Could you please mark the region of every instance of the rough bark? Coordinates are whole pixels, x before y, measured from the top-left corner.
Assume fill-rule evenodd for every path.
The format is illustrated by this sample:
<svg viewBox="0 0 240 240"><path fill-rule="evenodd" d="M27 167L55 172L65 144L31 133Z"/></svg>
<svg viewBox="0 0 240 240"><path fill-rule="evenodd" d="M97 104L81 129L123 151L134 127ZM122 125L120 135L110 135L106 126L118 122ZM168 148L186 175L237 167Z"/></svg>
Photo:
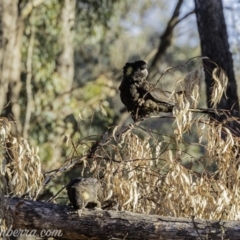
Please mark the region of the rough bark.
<svg viewBox="0 0 240 240"><path fill-rule="evenodd" d="M128 212L93 210L84 209L80 217L69 207L61 205L33 201L16 198L4 198L8 207L8 213L12 220L12 229L36 229L39 234L42 229L60 229L63 235L57 239L149 239L207 239L240 239L240 222L236 221L211 221L182 218L165 217L154 215L146 215Z"/></svg>
<svg viewBox="0 0 240 240"><path fill-rule="evenodd" d="M231 112L232 115L239 117L239 107L237 91L237 86L234 74L232 54L231 53L229 47L227 30L224 18L222 0L195 0L195 9L199 34L201 43L201 47L202 55L208 57L212 61L218 64L226 73L229 79L229 81L226 92L228 99L223 96L222 99L218 105L218 108L231 110L229 109L236 110ZM205 68L206 76L206 83L207 99L208 107L210 107L210 101L213 81L211 76L212 70L216 67L207 60L203 60ZM214 118L221 121L226 117L222 116L215 115ZM235 123L235 127L239 124ZM233 124L230 126L233 127Z"/></svg>

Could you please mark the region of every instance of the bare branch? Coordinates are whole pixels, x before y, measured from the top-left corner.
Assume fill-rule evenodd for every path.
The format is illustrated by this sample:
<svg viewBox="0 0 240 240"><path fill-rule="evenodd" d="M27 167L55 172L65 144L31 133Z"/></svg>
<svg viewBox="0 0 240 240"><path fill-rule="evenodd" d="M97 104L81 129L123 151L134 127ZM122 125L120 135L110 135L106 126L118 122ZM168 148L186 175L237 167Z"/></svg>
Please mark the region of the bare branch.
<svg viewBox="0 0 240 240"><path fill-rule="evenodd" d="M180 9L182 5L183 1L184 0L179 0L172 15L171 19L170 19L164 32L160 38L160 44L157 52L155 56L149 69L150 75L149 77L153 75L151 74L153 70L156 66L162 56L166 51L169 46L170 46L172 41L173 33L174 28L178 22L178 18L180 13Z"/></svg>
<svg viewBox="0 0 240 240"><path fill-rule="evenodd" d="M176 22L174 27L179 23L192 14L195 13L195 10L193 10L189 12L181 18Z"/></svg>

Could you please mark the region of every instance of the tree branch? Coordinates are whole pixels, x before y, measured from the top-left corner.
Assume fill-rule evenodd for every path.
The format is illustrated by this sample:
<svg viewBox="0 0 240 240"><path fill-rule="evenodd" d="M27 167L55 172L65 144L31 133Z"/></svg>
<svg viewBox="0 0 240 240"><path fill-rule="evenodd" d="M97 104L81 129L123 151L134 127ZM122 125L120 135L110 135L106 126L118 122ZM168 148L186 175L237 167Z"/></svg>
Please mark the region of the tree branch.
<svg viewBox="0 0 240 240"><path fill-rule="evenodd" d="M71 208L66 206L41 202L37 202L18 198L4 198L9 207L8 211L9 215L12 219L12 229L25 229L36 230L38 234L43 230L57 229L61 231L62 236L59 236L58 239L115 239L124 239L125 236L128 239L188 239L223 239L240 239L240 221L215 221L197 220L193 218L180 218L166 217L155 215L149 215L127 212L83 209L81 217L77 213L73 213Z"/></svg>
<svg viewBox="0 0 240 240"><path fill-rule="evenodd" d="M161 36L160 39L160 44L157 51L149 68L149 78L151 79L154 75L153 71L156 67L161 58L171 44L173 36L173 31L176 25L193 13L195 12L193 11L192 11L188 13L180 19L179 20L180 9L182 5L183 1L184 0L179 0L172 15L171 19L170 19L164 32Z"/></svg>
<svg viewBox="0 0 240 240"><path fill-rule="evenodd" d="M122 126L117 129L113 133L108 136L108 130L103 133L100 138L100 140L96 140L91 146L85 154L74 159L75 160L72 159L66 160L64 164L59 168L49 172L45 173L45 179L42 188L43 188L53 179L60 174L62 174L67 171L68 171L78 164L86 160L86 159L93 158L99 148L104 146L108 144L111 140L120 136L125 132L126 132L139 124L139 122L134 122L136 123L131 124L128 126ZM74 144L72 148L75 148Z"/></svg>
<svg viewBox="0 0 240 240"><path fill-rule="evenodd" d="M195 13L195 10L193 10L191 11L186 14L175 23L174 27L179 23L192 14Z"/></svg>

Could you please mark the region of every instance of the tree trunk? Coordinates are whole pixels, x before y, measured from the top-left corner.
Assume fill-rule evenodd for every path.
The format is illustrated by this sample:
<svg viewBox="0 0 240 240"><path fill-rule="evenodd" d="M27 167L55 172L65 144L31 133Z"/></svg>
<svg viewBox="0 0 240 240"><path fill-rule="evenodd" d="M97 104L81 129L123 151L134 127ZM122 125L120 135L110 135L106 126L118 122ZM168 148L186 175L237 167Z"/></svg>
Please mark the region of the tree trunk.
<svg viewBox="0 0 240 240"><path fill-rule="evenodd" d="M60 43L62 46L62 50L57 60L57 65L56 70L58 74L63 81L67 83L66 86L65 91L67 91L71 90L74 76L74 47L73 40L74 36L73 33L75 17L75 1L71 0L64 0L64 6L62 7L61 18L61 27L62 25L60 40L59 38Z"/></svg>
<svg viewBox="0 0 240 240"><path fill-rule="evenodd" d="M234 74L233 61L231 53L229 47L227 30L224 18L222 0L195 0L195 9L199 34L201 43L202 56L210 58L210 60L218 64L226 73L229 79L226 94L228 98L227 99L224 95L218 105L218 108L230 110L231 108L231 114L234 116L239 117L239 107L237 91L237 86ZM207 60L203 60L206 76L206 81L207 99L208 107L211 107L210 102L212 90L211 88L213 83L212 76L212 70L216 67ZM221 116L215 115L214 118L220 121L224 120L226 116ZM234 124L228 124L232 127L236 127L239 125L235 122Z"/></svg>
<svg viewBox="0 0 240 240"><path fill-rule="evenodd" d="M19 14L18 1L2 0L0 4L1 12L1 28L0 35L1 33L0 58L0 112L5 106L5 116L15 119L18 125L19 130L21 130L20 119L20 107L18 102L18 98L21 87L20 75L21 67L21 42L23 31L23 20L19 19Z"/></svg>
<svg viewBox="0 0 240 240"><path fill-rule="evenodd" d="M11 222L12 230L26 229L33 230L40 234L42 229L46 232L48 230L59 230L57 239L140 239L169 239L183 239L187 240L202 239L240 239L240 222L236 221L228 221L198 220L191 218L182 218L164 217L156 215L146 215L128 212L93 210L83 209L81 216L73 212L72 208L66 206L41 202L36 202L18 198L5 198L5 206L8 206L8 215Z"/></svg>
<svg viewBox="0 0 240 240"><path fill-rule="evenodd" d="M1 0L0 3L0 44L0 112L2 113L3 108L5 107L3 115L10 119L14 119L19 131L22 132L22 127L20 119L20 111L19 96L21 88L21 80L20 76L21 72L21 47L22 39L24 28L24 19L29 16L33 9L43 3L46 0L34 0L28 1L21 9L20 2L22 1L16 0L12 1L6 0Z"/></svg>

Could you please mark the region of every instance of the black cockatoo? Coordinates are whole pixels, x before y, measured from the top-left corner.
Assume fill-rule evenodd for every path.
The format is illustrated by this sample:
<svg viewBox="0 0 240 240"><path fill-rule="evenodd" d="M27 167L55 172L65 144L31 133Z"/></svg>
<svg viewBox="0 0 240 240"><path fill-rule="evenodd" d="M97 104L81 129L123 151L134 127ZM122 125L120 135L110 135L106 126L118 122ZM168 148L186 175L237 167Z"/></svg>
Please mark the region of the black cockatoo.
<svg viewBox="0 0 240 240"><path fill-rule="evenodd" d="M147 65L143 60L139 60L131 63L126 63L123 69L123 78L121 83L119 87L121 100L131 114L134 121L142 119L152 113L165 112L171 112L176 103L171 93L163 90L157 87L146 80L148 74ZM193 112L210 113L216 113L214 109L188 109Z"/></svg>
<svg viewBox="0 0 240 240"><path fill-rule="evenodd" d="M132 63L126 63L123 69L123 78L120 87L119 86L121 100L131 114L134 121L143 118L147 116L151 113L158 112L171 112L173 107L175 103L172 99L170 93L162 90L162 89L156 87L147 81L146 79L148 75L147 65L144 61L140 60Z"/></svg>

